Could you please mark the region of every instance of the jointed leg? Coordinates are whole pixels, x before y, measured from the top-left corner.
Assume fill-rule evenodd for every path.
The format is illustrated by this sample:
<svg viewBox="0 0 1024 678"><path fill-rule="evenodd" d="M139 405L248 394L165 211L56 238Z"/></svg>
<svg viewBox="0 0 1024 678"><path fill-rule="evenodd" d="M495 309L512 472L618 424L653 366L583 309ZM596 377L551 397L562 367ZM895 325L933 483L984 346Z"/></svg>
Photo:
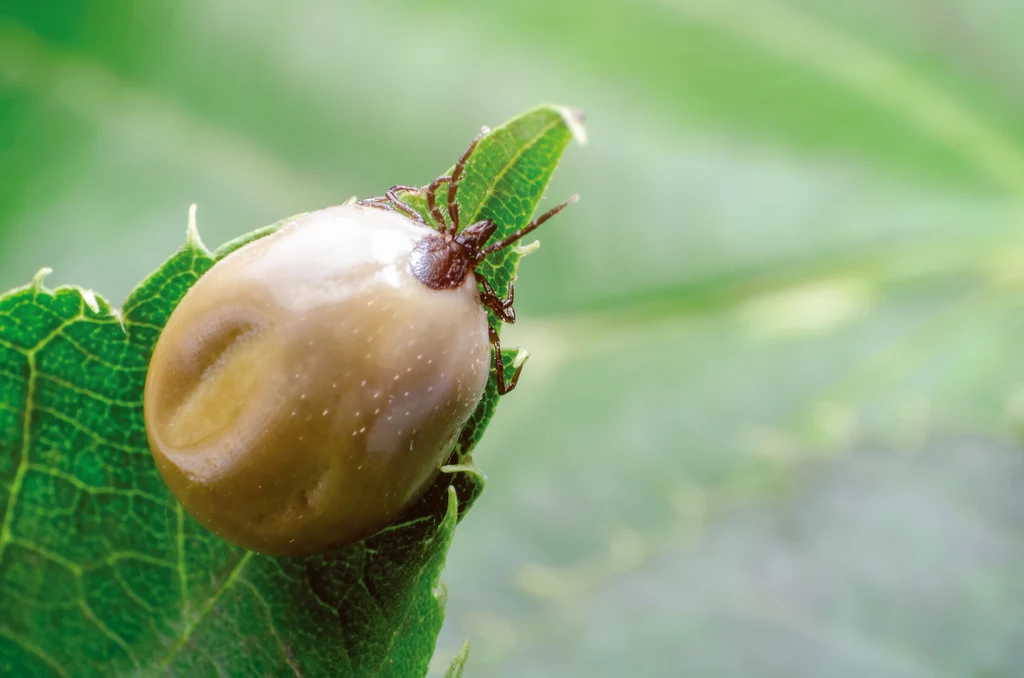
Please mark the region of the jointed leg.
<svg viewBox="0 0 1024 678"><path fill-rule="evenodd" d="M382 196L375 197L359 200L357 204L362 205L382 208L390 211L394 211L394 207L386 197Z"/></svg>
<svg viewBox="0 0 1024 678"><path fill-rule="evenodd" d="M400 185L394 185L386 193L386 197L394 207L400 210L414 220L422 224L425 224L423 217L414 209L397 196L398 191L418 193L422 191L420 188Z"/></svg>
<svg viewBox="0 0 1024 678"><path fill-rule="evenodd" d="M514 299L514 286L511 282L508 287L508 295L506 299L501 299L483 276L477 276L483 290L480 294L481 302L488 308L492 310L502 321L510 324L514 323L516 319L515 311L513 307Z"/></svg>
<svg viewBox="0 0 1024 678"><path fill-rule="evenodd" d="M442 234L455 233L456 229L455 225L449 228L445 221L441 211L436 203L436 194L439 187L446 182L450 184L451 180L451 176L445 175L435 179L426 189L426 197L429 210L432 216L437 223L438 229Z"/></svg>
<svg viewBox="0 0 1024 678"><path fill-rule="evenodd" d="M500 343L498 335L494 328L489 327L488 330L493 349L497 388L497 391L500 396L504 396L515 388L521 373L523 366L521 363L516 369L512 376L511 380L506 383Z"/></svg>
<svg viewBox="0 0 1024 678"><path fill-rule="evenodd" d="M565 202L558 205L532 221L526 226L503 239L489 246L483 250L483 256L504 248L520 239L534 230L564 209L568 205L577 201L579 196L573 195L570 199Z"/></svg>
<svg viewBox="0 0 1024 678"><path fill-rule="evenodd" d="M489 132L488 128L484 127L478 135L473 139L468 147L460 157L451 175L448 187L447 206L449 217L451 224L451 235L457 233L459 228L459 209L456 197L460 179L464 171L466 163L472 153L483 136Z"/></svg>

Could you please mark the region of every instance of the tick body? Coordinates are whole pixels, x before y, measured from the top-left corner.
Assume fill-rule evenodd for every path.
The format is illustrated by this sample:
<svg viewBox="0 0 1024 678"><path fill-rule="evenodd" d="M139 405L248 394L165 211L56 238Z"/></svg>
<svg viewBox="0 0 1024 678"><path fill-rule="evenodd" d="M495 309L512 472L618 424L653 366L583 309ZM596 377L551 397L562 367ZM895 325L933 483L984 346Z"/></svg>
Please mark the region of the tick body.
<svg viewBox="0 0 1024 678"><path fill-rule="evenodd" d="M505 381L496 334L488 325L485 305L507 321L513 321L511 285L507 298L501 298L472 272L488 254L510 244L556 212L562 205L503 242L487 245L497 226L484 220L459 231L455 191L471 145L454 172L431 185L428 201L437 218L436 192L443 183L449 184L448 218L432 228L391 190L386 197L304 214L273 234L245 246L219 262L192 287L171 316L153 352L145 390L145 420L152 453L166 483L190 514L218 535L245 548L278 555L303 555L321 552L366 538L392 522L427 489L451 454L458 435L482 397L491 364L497 369L499 393L510 391L520 373Z"/></svg>

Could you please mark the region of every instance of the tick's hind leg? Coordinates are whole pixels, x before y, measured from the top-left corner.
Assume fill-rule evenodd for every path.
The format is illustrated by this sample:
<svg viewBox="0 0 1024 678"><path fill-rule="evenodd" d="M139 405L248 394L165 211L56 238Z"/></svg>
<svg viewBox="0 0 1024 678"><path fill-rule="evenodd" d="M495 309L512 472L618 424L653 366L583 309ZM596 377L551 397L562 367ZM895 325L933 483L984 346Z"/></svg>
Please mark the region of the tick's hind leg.
<svg viewBox="0 0 1024 678"><path fill-rule="evenodd" d="M497 391L500 396L504 396L515 388L521 373L523 366L522 363L516 368L510 380L506 383L504 365L502 357L500 341L497 333L493 327L488 327L489 336L493 349L497 388Z"/></svg>
<svg viewBox="0 0 1024 678"><path fill-rule="evenodd" d="M508 289L508 295L506 299L501 299L483 276L477 276L483 290L480 294L481 302L488 308L494 312L502 321L510 324L515 323L516 318L515 311L513 307L514 299L514 285L510 283Z"/></svg>

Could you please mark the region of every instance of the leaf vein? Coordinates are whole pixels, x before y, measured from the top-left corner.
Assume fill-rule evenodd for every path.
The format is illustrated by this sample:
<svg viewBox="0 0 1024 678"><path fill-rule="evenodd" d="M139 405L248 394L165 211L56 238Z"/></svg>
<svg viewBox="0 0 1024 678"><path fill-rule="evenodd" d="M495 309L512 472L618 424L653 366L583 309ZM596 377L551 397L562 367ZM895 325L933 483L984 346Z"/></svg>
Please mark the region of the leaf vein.
<svg viewBox="0 0 1024 678"><path fill-rule="evenodd" d="M55 376L44 372L40 372L39 377L70 391L105 404L136 409L141 409L141 404L137 401L133 401L111 398L86 387L79 386Z"/></svg>
<svg viewBox="0 0 1024 678"><path fill-rule="evenodd" d="M91 494L114 494L122 496L137 497L147 500L159 506L166 506L166 499L135 488L125 488L110 486L96 486L90 485L73 475L49 466L29 462L28 470L62 480L71 484L81 491Z"/></svg>
<svg viewBox="0 0 1024 678"><path fill-rule="evenodd" d="M77 577L81 575L83 570L82 566L32 541L13 535L9 538L9 543L19 547L30 551L67 569Z"/></svg>
<svg viewBox="0 0 1024 678"><path fill-rule="evenodd" d="M125 640L102 621L92 610L85 598L85 592L81 591L82 598L80 602L80 608L84 616L88 619L106 636L114 643L119 646L135 667L141 667L138 659L134 652Z"/></svg>
<svg viewBox="0 0 1024 678"><path fill-rule="evenodd" d="M561 118L556 118L551 121L542 127L540 131L526 143L521 146L508 160L499 172L492 179L474 211L472 217L468 222L472 222L477 220L484 206L494 195L496 188L518 159L528 150L538 143L540 139L561 122Z"/></svg>
<svg viewBox="0 0 1024 678"><path fill-rule="evenodd" d="M51 408L41 406L37 406L35 410L41 413L59 420L74 429L77 430L91 438L96 442L102 445L118 451L133 455L138 455L147 451L142 448L116 442L103 436L82 424L78 421L58 411Z"/></svg>
<svg viewBox="0 0 1024 678"><path fill-rule="evenodd" d="M186 624L181 636L175 644L159 663L158 672L165 670L181 648L187 643L194 631L202 621L206 615L216 604L222 596L234 583L253 555L252 551L247 551L235 566L221 585L203 605L195 619Z"/></svg>
<svg viewBox="0 0 1024 678"><path fill-rule="evenodd" d="M179 582L179 590L182 602L182 621L184 625L188 623L189 608L187 571L185 559L185 553L184 522L185 520L183 506L177 501L175 502L176 516L176 541L177 571Z"/></svg>
<svg viewBox="0 0 1024 678"><path fill-rule="evenodd" d="M77 350L89 359L93 360L102 365L116 371L127 372L146 372L149 366L129 367L113 363L87 348L77 340L64 333L63 338Z"/></svg>
<svg viewBox="0 0 1024 678"><path fill-rule="evenodd" d="M273 621L274 617L272 609L263 596L255 586L241 575L238 579L239 583L244 584L252 593L266 611L267 617L267 623L270 631L277 643L286 662L296 677L301 678L302 674L300 669L294 662L288 647L279 634Z"/></svg>
<svg viewBox="0 0 1024 678"><path fill-rule="evenodd" d="M63 666L63 665L52 657L44 650L27 639L13 632L5 625L0 625L0 635L7 638L18 646L39 658L41 660L62 678L70 678L70 674Z"/></svg>

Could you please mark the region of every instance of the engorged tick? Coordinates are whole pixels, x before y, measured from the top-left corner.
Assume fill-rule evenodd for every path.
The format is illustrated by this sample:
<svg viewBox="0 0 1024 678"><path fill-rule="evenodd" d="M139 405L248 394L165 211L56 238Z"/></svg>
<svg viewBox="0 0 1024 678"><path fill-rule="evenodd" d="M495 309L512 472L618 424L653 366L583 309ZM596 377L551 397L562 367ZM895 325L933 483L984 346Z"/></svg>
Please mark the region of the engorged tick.
<svg viewBox="0 0 1024 678"><path fill-rule="evenodd" d="M292 218L275 233L254 241L221 259L193 285L169 318L153 351L143 396L146 429L154 459L170 490L192 516L224 539L246 548L278 555L307 555L340 547L368 537L392 523L423 494L452 455L460 433L482 399L492 364L499 395L514 389L523 365L506 380L497 333L488 323L485 306L502 322L515 322L513 285L502 299L475 269L490 255L514 243L565 208L565 202L492 244L499 225L486 218L461 229L457 193L467 162L481 137L476 137L450 173L422 189L395 185L382 197L320 210ZM403 192L422 193L433 226L399 196ZM447 184L446 211L437 206L438 190Z"/></svg>

